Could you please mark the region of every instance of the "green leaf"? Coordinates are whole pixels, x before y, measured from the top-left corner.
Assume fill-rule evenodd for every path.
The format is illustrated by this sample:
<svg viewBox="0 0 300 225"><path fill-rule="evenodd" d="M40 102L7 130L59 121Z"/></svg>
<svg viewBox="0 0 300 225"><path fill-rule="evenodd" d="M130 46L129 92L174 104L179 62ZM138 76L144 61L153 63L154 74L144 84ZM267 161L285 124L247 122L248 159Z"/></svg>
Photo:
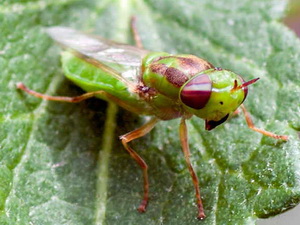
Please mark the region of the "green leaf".
<svg viewBox="0 0 300 225"><path fill-rule="evenodd" d="M278 21L283 15L285 4L277 0L229 0L225 2L216 0L180 0L108 1L92 0L88 1L68 0L2 1L0 7L0 66L1 70L0 83L0 224L252 224L258 219L278 214L296 205L300 198L299 174L300 88L300 41ZM204 131L204 122L196 118L191 119L189 125L189 141L192 154L191 158L201 184L201 191L207 218L202 222L197 221L193 186L180 147L177 128L179 124L178 120L162 122L147 136L131 143L132 147L137 150L149 165L150 187L150 203L146 214L140 214L135 210L142 196L142 178L140 169L125 151L118 140L118 136L134 129L143 123L144 119L120 109L117 114L115 107L95 98L78 104L72 104L42 101L15 90L15 84L20 80L36 91L53 95L75 96L81 94L81 90L63 77L59 60L59 49L42 30L46 26L62 25L97 34L120 42L133 43L128 21L133 14L138 17L138 26L145 48L174 53L191 53L206 59L215 65L235 71L247 79L261 77L260 81L251 87L245 104L257 126L276 133L289 135L289 142L277 141L249 130L242 115L233 118L227 123L210 132Z"/></svg>

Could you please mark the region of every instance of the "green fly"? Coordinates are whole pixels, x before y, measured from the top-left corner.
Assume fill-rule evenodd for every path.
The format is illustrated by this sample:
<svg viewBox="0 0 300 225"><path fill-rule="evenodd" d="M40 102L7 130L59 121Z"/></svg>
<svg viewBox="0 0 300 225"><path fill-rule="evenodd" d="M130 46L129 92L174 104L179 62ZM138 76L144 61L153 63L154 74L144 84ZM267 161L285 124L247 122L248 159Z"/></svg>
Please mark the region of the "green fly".
<svg viewBox="0 0 300 225"><path fill-rule="evenodd" d="M39 93L29 89L22 83L17 83L17 88L37 97L48 100L67 102L78 102L91 97L95 97L114 102L120 106L134 113L141 115L151 115L152 119L139 128L121 136L120 139L124 147L141 168L143 175L143 198L138 208L138 212L145 212L148 204L149 196L148 166L138 153L131 148L128 143L147 134L161 120L169 120L181 117L179 128L179 135L184 155L194 186L198 210L197 219L204 219L205 215L201 198L198 179L191 164L186 121L194 115L205 120L205 130L211 130L223 123L240 107L244 113L248 127L267 136L277 139L288 140L287 136L279 135L257 128L253 123L243 104L248 92L248 86L256 82L258 78L246 82L242 77L229 70L216 67L205 60L193 55L182 54L174 55L163 52L151 52L143 49L141 40L135 28L134 20L132 20L132 26L136 46L122 44L107 40L97 36L88 35L69 28L61 27L53 27L46 30L48 34L66 50L62 54L62 66L66 77L88 93L74 97L50 96Z"/></svg>

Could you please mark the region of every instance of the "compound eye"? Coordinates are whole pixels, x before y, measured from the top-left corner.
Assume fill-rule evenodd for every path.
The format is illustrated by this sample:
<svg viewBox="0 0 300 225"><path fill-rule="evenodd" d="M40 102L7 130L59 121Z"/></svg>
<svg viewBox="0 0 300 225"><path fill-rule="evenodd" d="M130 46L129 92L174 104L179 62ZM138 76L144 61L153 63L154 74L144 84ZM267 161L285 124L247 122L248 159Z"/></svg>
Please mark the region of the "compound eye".
<svg viewBox="0 0 300 225"><path fill-rule="evenodd" d="M183 103L188 106L195 109L200 109L204 107L207 103L210 97L212 90L212 83L208 75L204 74L203 74L196 76L186 83L184 87L183 87L181 91L180 96L182 103Z"/></svg>

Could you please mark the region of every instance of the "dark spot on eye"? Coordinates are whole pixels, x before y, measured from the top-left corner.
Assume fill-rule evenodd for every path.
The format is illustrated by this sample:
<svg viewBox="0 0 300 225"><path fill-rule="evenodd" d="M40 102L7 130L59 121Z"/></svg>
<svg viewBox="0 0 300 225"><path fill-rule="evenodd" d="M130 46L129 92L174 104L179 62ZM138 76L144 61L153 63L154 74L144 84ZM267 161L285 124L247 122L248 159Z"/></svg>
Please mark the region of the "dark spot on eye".
<svg viewBox="0 0 300 225"><path fill-rule="evenodd" d="M223 105L223 101L220 101L220 104Z"/></svg>

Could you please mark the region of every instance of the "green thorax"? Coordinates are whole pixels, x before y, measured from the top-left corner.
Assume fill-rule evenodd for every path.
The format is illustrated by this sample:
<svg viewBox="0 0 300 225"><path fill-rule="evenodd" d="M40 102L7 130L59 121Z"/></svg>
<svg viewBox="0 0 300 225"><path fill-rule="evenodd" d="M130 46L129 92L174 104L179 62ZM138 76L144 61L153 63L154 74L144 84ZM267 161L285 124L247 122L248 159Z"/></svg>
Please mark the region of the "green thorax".
<svg viewBox="0 0 300 225"><path fill-rule="evenodd" d="M195 75L203 71L208 69L213 68L213 65L204 60L193 55L172 55L167 53L161 52L154 52L149 54L143 59L142 68L142 76L141 80L145 86L155 89L157 92L174 100L178 100L179 91L182 85Z"/></svg>

